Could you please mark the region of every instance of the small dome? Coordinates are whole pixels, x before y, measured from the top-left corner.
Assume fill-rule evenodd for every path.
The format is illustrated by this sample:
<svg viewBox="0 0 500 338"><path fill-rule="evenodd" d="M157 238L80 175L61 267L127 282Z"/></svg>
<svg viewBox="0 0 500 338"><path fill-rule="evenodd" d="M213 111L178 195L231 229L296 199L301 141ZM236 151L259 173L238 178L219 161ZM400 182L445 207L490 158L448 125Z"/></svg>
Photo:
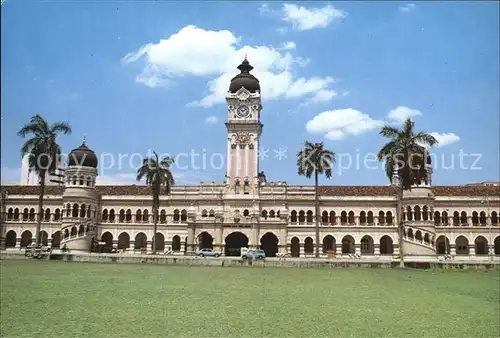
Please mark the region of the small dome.
<svg viewBox="0 0 500 338"><path fill-rule="evenodd" d="M85 138L81 146L77 148L72 150L69 154L68 166L84 166L88 167L97 168L98 164L97 156L94 151L87 147L85 143Z"/></svg>
<svg viewBox="0 0 500 338"><path fill-rule="evenodd" d="M260 93L260 87L259 80L254 76L250 72L253 68L245 57L241 64L237 68L242 72L235 76L231 81L229 89L230 93L235 93L243 87L252 93L259 91Z"/></svg>

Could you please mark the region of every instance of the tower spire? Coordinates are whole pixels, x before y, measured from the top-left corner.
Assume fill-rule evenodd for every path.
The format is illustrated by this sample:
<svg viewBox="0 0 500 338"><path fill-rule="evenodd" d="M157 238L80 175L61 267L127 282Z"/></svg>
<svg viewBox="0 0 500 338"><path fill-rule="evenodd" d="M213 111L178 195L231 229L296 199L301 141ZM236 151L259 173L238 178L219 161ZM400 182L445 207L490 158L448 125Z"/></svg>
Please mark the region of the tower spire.
<svg viewBox="0 0 500 338"><path fill-rule="evenodd" d="M86 145L86 136L84 133L83 138L83 140L82 145Z"/></svg>

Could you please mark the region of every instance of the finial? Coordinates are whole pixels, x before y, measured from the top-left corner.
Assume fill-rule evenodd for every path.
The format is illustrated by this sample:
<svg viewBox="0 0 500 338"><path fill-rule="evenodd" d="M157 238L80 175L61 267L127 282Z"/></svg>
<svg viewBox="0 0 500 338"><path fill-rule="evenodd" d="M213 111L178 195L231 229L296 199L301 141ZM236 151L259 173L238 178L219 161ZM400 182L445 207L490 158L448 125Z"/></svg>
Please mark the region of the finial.
<svg viewBox="0 0 500 338"><path fill-rule="evenodd" d="M82 145L85 145L86 143L86 137L87 136L83 135L83 140Z"/></svg>
<svg viewBox="0 0 500 338"><path fill-rule="evenodd" d="M245 53L245 60L247 60L247 53Z"/></svg>

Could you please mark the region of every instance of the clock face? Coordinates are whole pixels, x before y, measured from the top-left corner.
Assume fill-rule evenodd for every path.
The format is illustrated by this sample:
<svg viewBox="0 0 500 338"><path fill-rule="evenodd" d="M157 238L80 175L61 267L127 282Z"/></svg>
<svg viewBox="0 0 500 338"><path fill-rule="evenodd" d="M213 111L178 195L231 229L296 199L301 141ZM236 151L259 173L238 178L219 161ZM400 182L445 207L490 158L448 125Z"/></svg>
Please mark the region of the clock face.
<svg viewBox="0 0 500 338"><path fill-rule="evenodd" d="M244 118L248 116L249 114L249 108L246 106L243 105L238 107L237 114L239 117Z"/></svg>

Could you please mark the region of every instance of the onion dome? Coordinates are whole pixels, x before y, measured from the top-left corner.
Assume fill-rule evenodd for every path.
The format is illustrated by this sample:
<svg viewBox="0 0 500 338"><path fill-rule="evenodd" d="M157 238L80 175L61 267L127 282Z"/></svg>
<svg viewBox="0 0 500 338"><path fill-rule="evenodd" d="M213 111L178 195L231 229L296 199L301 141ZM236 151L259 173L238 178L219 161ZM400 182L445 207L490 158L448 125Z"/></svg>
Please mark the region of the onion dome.
<svg viewBox="0 0 500 338"><path fill-rule="evenodd" d="M98 164L98 160L95 152L86 146L86 142L84 137L82 144L78 148L74 149L69 153L68 166L83 166L88 167L97 168Z"/></svg>
<svg viewBox="0 0 500 338"><path fill-rule="evenodd" d="M259 80L254 76L250 72L254 67L250 65L246 57L238 67L241 73L237 75L232 79L229 88L230 93L235 93L243 87L247 90L251 92L251 93L260 92L260 87Z"/></svg>

